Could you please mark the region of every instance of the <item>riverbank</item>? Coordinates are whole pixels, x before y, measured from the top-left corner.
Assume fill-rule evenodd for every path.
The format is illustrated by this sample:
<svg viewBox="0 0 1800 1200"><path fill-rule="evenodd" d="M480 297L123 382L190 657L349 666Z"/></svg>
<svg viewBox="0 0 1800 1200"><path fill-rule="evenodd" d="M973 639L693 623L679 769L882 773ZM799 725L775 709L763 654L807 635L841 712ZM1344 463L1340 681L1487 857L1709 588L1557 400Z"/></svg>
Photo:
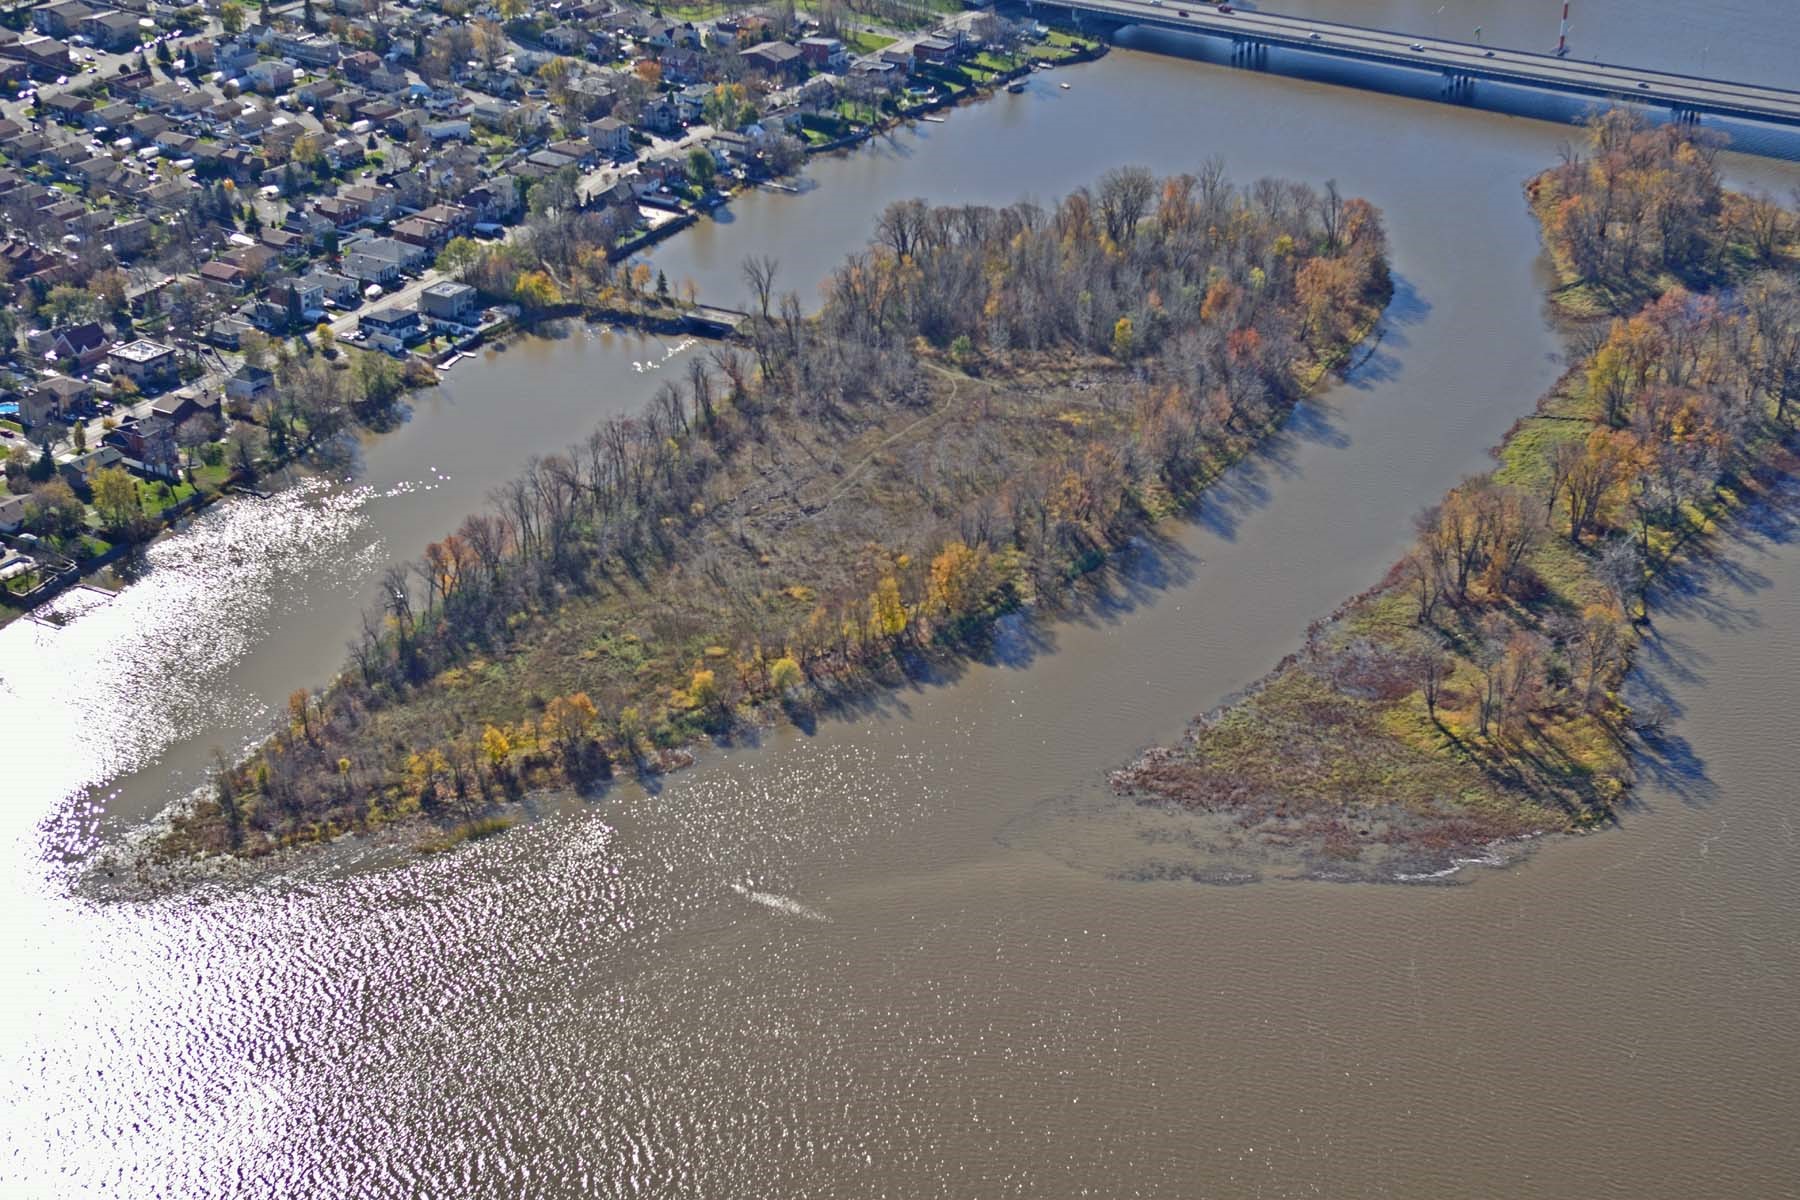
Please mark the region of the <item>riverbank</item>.
<svg viewBox="0 0 1800 1200"><path fill-rule="evenodd" d="M267 499L260 485L270 476L307 462L347 431L378 433L394 424L397 405L407 396L437 384L436 367L417 355L399 363L385 354L341 345L324 337L317 346L297 339L298 351L281 342L270 361L275 376L271 396L253 407L220 401L221 419L212 419L211 440L189 451L186 463L165 478L138 476L114 467L114 481L131 499L103 504L96 498L106 474L64 491L64 499L81 517L57 528L25 525L62 558L53 574L25 594L7 588L0 597L0 623L44 609L67 587L93 579L121 562L139 561L145 548L209 506L233 494ZM122 586L126 577L116 574L109 582Z"/></svg>
<svg viewBox="0 0 1800 1200"><path fill-rule="evenodd" d="M1793 468L1791 420L1781 386L1770 392L1768 367L1800 339L1800 306L1790 305L1797 260L1789 215L1774 254L1749 259L1729 215L1737 209L1710 175L1698 184L1689 236L1707 243L1706 270L1687 273L1740 297L1744 310L1687 290L1664 265L1661 296L1629 320L1616 320L1497 448L1495 470L1466 482L1418 518L1419 543L1380 583L1310 629L1305 646L1237 700L1201 718L1180 747L1152 749L1111 778L1120 796L1198 813L1205 838L1220 853L1266 855L1306 875L1381 879L1429 877L1506 840L1606 825L1632 800L1634 739L1659 725L1660 715L1634 710L1621 693L1639 640L1644 592L1735 513L1769 493ZM1559 264L1558 296L1596 297L1589 280L1571 277L1557 233L1604 163L1591 174L1538 176L1527 189ZM1599 125L1591 150L1644 175L1698 160L1687 137L1640 130L1635 139ZM1668 260L1668 247L1640 247L1646 267Z"/></svg>
<svg viewBox="0 0 1800 1200"><path fill-rule="evenodd" d="M642 420L616 422L521 479L499 511L469 519L410 575L390 572L389 633L374 623L347 674L320 697L295 695L288 728L181 819L164 849L254 852L419 817L458 823L527 788L567 782L594 790L618 771L657 772L685 759L684 745L778 712L804 723L813 704L881 682L911 655L969 653L997 612L1052 603L1075 579L1239 459L1372 324L1387 291L1380 224L1369 206L1289 188L1241 194L1219 180L1161 183L1123 171L1054 210L941 210L897 204L881 226L906 252L878 249L837 280L819 319L801 319L792 297L754 316L748 338L756 364L725 349L666 389ZM987 295L949 303L946 291L987 253L1015 257L1014 270L979 285Z"/></svg>

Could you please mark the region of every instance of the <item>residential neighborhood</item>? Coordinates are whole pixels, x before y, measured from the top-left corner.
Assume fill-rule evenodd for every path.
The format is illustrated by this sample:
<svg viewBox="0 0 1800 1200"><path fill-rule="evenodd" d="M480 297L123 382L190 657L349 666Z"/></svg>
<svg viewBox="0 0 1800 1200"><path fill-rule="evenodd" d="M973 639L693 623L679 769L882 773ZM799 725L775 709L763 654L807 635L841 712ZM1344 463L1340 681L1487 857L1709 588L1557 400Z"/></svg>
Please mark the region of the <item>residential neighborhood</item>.
<svg viewBox="0 0 1800 1200"><path fill-rule="evenodd" d="M922 5L911 22L851 25L842 9L746 8L699 21L593 0L528 9L516 0L311 0L282 6L61 0L0 15L0 170L0 458L6 465L0 531L13 556L85 562L158 527L157 518L254 476L354 416L356 406L432 380L431 366L518 317L570 298L506 254L523 237L539 256L552 237L608 264L718 204L729 190L794 171L810 150L843 144L906 112L955 99L1017 64L1033 31L981 9L945 16ZM14 600L47 581L46 573L21 568L6 583ZM95 507L94 479L109 481L113 509ZM119 500L121 473L138 489L134 504ZM310 378L326 399L297 394Z"/></svg>

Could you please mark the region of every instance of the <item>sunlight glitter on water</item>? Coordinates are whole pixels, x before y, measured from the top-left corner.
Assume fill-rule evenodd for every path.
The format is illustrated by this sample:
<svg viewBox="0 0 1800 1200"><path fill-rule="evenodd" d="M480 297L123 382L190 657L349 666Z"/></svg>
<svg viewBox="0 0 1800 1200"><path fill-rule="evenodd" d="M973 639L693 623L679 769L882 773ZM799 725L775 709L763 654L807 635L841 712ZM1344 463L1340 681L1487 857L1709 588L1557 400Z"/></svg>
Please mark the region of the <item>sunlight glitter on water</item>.
<svg viewBox="0 0 1800 1200"><path fill-rule="evenodd" d="M12 783L41 803L7 808L6 822L40 818L55 806L44 801L74 798L91 786L143 768L177 738L208 730L265 726L270 715L255 699L229 687L230 669L282 619L274 604L284 579L316 572L319 559L334 560L336 549L367 533L364 511L372 496L366 487L339 488L306 479L266 500L236 498L225 501L182 530L148 548L143 576L105 602L92 603L62 627L21 619L0 630L0 729L30 729L37 745L22 760L27 774ZM86 847L61 844L46 848L67 853ZM23 832L14 824L0 834Z"/></svg>

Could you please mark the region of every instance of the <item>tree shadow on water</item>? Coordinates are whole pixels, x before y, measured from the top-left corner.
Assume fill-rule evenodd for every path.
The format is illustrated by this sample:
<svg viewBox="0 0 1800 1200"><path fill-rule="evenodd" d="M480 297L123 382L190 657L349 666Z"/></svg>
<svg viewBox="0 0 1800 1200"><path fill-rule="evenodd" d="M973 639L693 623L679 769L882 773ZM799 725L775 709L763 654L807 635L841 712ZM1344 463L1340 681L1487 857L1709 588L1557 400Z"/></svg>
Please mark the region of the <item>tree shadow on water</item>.
<svg viewBox="0 0 1800 1200"><path fill-rule="evenodd" d="M1683 699L1709 683L1706 671L1712 660L1684 631L1684 625L1695 622L1729 634L1756 633L1764 627L1760 611L1749 599L1773 586L1773 581L1751 563L1757 558L1767 559L1800 538L1800 493L1788 486L1733 519L1713 542L1691 548L1686 558L1663 573L1647 597L1650 622L1642 637L1626 691L1627 701L1644 720L1633 745L1635 764L1652 790L1691 805L1709 805L1718 795L1700 750L1670 725L1686 714Z"/></svg>
<svg viewBox="0 0 1800 1200"><path fill-rule="evenodd" d="M1646 730L1636 739L1635 750L1636 765L1641 775L1659 794L1672 796L1680 802L1693 807L1708 806L1717 799L1718 788L1707 772L1705 761L1686 738L1665 729ZM1641 789L1637 792L1633 807L1646 808Z"/></svg>
<svg viewBox="0 0 1800 1200"><path fill-rule="evenodd" d="M1338 420L1338 409L1322 399L1310 399L1298 403L1279 429L1208 485L1184 515L1225 542L1235 542L1239 525L1248 515L1267 506L1273 496L1273 485L1280 480L1297 478L1303 470L1297 453L1304 446L1322 446L1332 449L1347 449L1352 442Z"/></svg>
<svg viewBox="0 0 1800 1200"><path fill-rule="evenodd" d="M1396 275L1393 279L1394 293L1375 333L1366 348L1352 357L1351 364L1341 378L1345 384L1361 392L1398 380L1403 370L1400 352L1411 348L1411 340L1406 330L1424 323L1434 308L1405 277Z"/></svg>

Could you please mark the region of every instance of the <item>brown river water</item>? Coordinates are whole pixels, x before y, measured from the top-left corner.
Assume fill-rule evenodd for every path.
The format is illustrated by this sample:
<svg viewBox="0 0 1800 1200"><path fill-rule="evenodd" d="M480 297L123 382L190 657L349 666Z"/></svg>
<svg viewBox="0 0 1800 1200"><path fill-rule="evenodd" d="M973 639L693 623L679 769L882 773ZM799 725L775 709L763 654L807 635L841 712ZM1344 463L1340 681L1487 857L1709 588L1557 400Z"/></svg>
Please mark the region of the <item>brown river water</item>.
<svg viewBox="0 0 1800 1200"><path fill-rule="evenodd" d="M645 401L681 344L584 330L462 363L403 426L269 502L226 504L154 548L146 578L59 630L19 621L0 632L0 1196L1794 1196L1800 1174L1800 950L1791 714L1800 703L1800 542L1785 510L1756 513L1660 602L1640 681L1677 713L1636 808L1608 834L1545 844L1507 871L1472 865L1432 887L1174 880L1255 876L1254 864L1200 863L1174 822L1110 804L1104 773L1258 677L1343 597L1373 582L1402 547L1409 516L1470 470L1561 369L1521 183L1568 133L1554 124L1126 50L1046 81L809 169L810 191L753 195L655 252L657 265L727 302L743 254L777 255L788 285L810 289L889 199L1046 200L1120 162L1178 171L1221 153L1235 176L1331 177L1385 211L1400 290L1379 349L1351 380L1300 410L1283 434L1068 621L1007 624L994 657L821 723L708 754L650 794L625 786L589 803L546 798L525 827L446 855L396 864L355 843L246 881L153 900L95 902L76 887L83 864L200 782L211 746L233 752L265 728L290 687L326 681L382 566L439 536L525 460ZM1613 61L1691 67L1706 34L1709 72L1780 83L1800 50L1800 23L1781 0L1708 5L1577 2L1577 43ZM1556 4L1315 2L1286 7L1427 33L1480 22L1489 41L1547 45ZM1729 174L1785 190L1800 174L1781 161L1731 156Z"/></svg>

